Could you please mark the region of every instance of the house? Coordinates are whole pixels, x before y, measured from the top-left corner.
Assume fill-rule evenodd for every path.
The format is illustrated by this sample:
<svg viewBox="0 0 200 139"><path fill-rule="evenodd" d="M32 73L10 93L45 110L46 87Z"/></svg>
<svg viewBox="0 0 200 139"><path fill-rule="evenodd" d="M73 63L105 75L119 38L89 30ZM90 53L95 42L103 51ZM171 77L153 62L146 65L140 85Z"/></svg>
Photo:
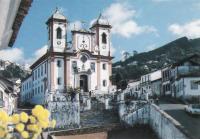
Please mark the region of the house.
<svg viewBox="0 0 200 139"><path fill-rule="evenodd" d="M127 64L130 66L137 66L138 65L138 61L134 61L130 63Z"/></svg>
<svg viewBox="0 0 200 139"><path fill-rule="evenodd" d="M173 64L171 70L171 89L172 97L177 98L185 99L189 99L193 97L199 97L200 95L200 85L196 83L196 82L200 80L200 56L195 54L193 55L188 57L178 62Z"/></svg>
<svg viewBox="0 0 200 139"><path fill-rule="evenodd" d="M128 89L129 88L132 95L136 93L137 93L138 96L140 93L140 80L132 80L134 81L129 81L128 85Z"/></svg>
<svg viewBox="0 0 200 139"><path fill-rule="evenodd" d="M157 71L152 72L150 77L151 83L151 91L153 96L156 95L156 96L160 96L161 92L161 70L157 70Z"/></svg>
<svg viewBox="0 0 200 139"><path fill-rule="evenodd" d="M111 55L111 26L106 18L100 15L92 25L89 30L83 29L77 30L75 29L71 31L72 35L72 40L69 44L67 38L67 30L68 20L63 14L56 10L50 18L46 22L48 29L48 49L46 53L31 65L32 72L31 75L22 82L21 100L23 101L27 100L31 103L36 104L44 104L45 100L45 92L54 94L53 93L57 91L62 92L66 92L69 87L76 88L80 88L83 92L87 93L91 91L97 92L103 94L108 93L109 89L112 85L109 78L112 74L112 61L113 57Z"/></svg>
<svg viewBox="0 0 200 139"><path fill-rule="evenodd" d="M17 107L18 103L18 99L19 91L20 82L19 78L18 80L9 80L3 77L0 77L0 107L4 109L8 114L12 114Z"/></svg>
<svg viewBox="0 0 200 139"><path fill-rule="evenodd" d="M1 0L0 3L0 18L1 16L0 25L0 49L6 48L9 47L7 46L12 47L15 41L21 25L24 18L28 12L29 8L30 7L33 0Z"/></svg>
<svg viewBox="0 0 200 139"><path fill-rule="evenodd" d="M0 60L0 70L5 70L8 65L9 67L10 63L11 65L12 63L8 61Z"/></svg>
<svg viewBox="0 0 200 139"><path fill-rule="evenodd" d="M161 96L171 96L171 84L170 80L171 74L171 66L167 66L161 70L162 74L162 83L161 92Z"/></svg>
<svg viewBox="0 0 200 139"><path fill-rule="evenodd" d="M151 96L155 95L159 95L161 91L161 70L157 70L157 71L152 72L142 76L141 77L140 83L141 93L144 94L148 93Z"/></svg>

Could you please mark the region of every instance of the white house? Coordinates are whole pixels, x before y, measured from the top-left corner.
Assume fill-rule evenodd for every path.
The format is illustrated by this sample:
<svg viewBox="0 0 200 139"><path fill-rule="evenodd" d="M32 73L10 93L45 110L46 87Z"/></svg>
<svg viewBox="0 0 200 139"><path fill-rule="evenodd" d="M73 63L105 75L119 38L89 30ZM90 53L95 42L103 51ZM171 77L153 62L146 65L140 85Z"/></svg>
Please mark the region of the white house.
<svg viewBox="0 0 200 139"><path fill-rule="evenodd" d="M45 92L54 92L58 90L61 92L65 92L68 87L79 88L83 90L84 92L95 91L103 93L107 93L111 84L109 78L112 74L112 57L110 52L111 46L111 26L108 22L104 17L100 15L90 28L90 30L83 29L71 31L72 35L72 41L67 40L68 19L57 10L56 10L46 23L48 28L48 51L33 64L30 68L32 69L32 73L27 79L22 82L21 100L36 104L43 104L45 97Z"/></svg>
<svg viewBox="0 0 200 139"><path fill-rule="evenodd" d="M171 89L172 93L172 97L184 99L188 99L192 97L199 97L200 95L200 85L196 83L196 82L200 80L200 65L199 60L200 62L200 56L198 55L193 55L191 56L186 58L172 65L171 76L171 83L172 87Z"/></svg>
<svg viewBox="0 0 200 139"><path fill-rule="evenodd" d="M156 95L160 94L161 80L160 82L161 78L161 70L156 70L158 71L155 71L151 73L149 73L145 75L141 76L140 85L141 93L144 94L148 93L151 96L155 94L158 94Z"/></svg>
<svg viewBox="0 0 200 139"><path fill-rule="evenodd" d="M128 89L129 89L132 95L137 93L137 95L140 95L140 80L136 80L132 81L129 81L128 85Z"/></svg>
<svg viewBox="0 0 200 139"><path fill-rule="evenodd" d="M162 72L162 85L161 89L162 87L161 92L161 96L171 96L171 84L170 80L171 74L171 68L172 67L168 66L166 67L161 70Z"/></svg>
<svg viewBox="0 0 200 139"><path fill-rule="evenodd" d="M19 93L19 88L20 84L19 80L13 81L3 78L5 77L0 77L0 108L3 108L8 114L12 114L17 107L18 102L17 104L17 102Z"/></svg>

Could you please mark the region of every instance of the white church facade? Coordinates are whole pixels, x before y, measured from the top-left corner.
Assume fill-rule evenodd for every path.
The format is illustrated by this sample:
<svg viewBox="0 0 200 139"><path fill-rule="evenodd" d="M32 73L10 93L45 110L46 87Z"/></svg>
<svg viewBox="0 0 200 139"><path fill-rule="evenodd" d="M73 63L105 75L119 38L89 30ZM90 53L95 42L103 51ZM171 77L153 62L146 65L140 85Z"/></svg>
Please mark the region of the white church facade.
<svg viewBox="0 0 200 139"><path fill-rule="evenodd" d="M104 17L100 15L96 21L94 22L89 30L83 29L77 30L75 29L71 31L72 35L72 41L68 41L67 34L68 26L68 22L65 16L63 16L58 10L50 17L46 23L48 27L48 49L46 53L31 65L32 74L28 77L22 82L21 93L21 102L28 102L34 104L44 104L45 100L45 92L56 92L57 90L61 92L66 90L69 87L82 89L85 92L94 91L102 93L107 93L111 85L109 78L112 74L112 58L110 50L111 50L111 26L108 22Z"/></svg>

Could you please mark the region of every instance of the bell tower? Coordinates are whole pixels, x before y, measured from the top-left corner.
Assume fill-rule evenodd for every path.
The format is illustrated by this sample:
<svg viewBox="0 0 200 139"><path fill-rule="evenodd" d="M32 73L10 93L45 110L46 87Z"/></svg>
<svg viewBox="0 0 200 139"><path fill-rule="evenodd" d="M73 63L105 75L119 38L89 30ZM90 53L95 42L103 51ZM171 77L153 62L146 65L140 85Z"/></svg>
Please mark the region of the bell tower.
<svg viewBox="0 0 200 139"><path fill-rule="evenodd" d="M97 20L93 23L91 28L90 28L95 34L95 39L96 47L98 47L98 54L105 56L110 56L111 39L110 34L111 28L112 28L107 19L100 14Z"/></svg>
<svg viewBox="0 0 200 139"><path fill-rule="evenodd" d="M66 41L67 33L67 20L65 16L60 13L58 9L56 9L56 10L53 14L48 20L46 23L47 24L48 34L48 47L50 51L59 52L64 52L64 51L66 47L66 43L67 39Z"/></svg>

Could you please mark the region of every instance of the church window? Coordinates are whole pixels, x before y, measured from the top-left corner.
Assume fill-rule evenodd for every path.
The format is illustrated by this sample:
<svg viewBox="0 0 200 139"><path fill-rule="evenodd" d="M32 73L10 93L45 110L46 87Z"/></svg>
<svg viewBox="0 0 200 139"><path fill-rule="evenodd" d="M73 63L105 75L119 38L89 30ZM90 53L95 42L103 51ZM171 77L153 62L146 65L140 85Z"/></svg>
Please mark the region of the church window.
<svg viewBox="0 0 200 139"><path fill-rule="evenodd" d="M37 92L39 95L40 91L40 87L38 87L38 92Z"/></svg>
<svg viewBox="0 0 200 139"><path fill-rule="evenodd" d="M38 68L38 79L40 76L40 68Z"/></svg>
<svg viewBox="0 0 200 139"><path fill-rule="evenodd" d="M107 42L107 36L104 32L102 35L102 43L106 44Z"/></svg>
<svg viewBox="0 0 200 139"><path fill-rule="evenodd" d="M61 39L62 37L62 30L59 26L59 28L57 28L57 39Z"/></svg>
<svg viewBox="0 0 200 139"><path fill-rule="evenodd" d="M37 80L37 70L35 70L35 80Z"/></svg>
<svg viewBox="0 0 200 139"><path fill-rule="evenodd" d="M103 70L106 70L106 64L105 63L101 66L103 66Z"/></svg>
<svg viewBox="0 0 200 139"><path fill-rule="evenodd" d="M41 76L43 76L43 64L41 67Z"/></svg>
<svg viewBox="0 0 200 139"><path fill-rule="evenodd" d="M35 96L37 93L37 88L35 88Z"/></svg>
<svg viewBox="0 0 200 139"><path fill-rule="evenodd" d="M61 61L59 60L57 60L57 67L61 67Z"/></svg>
<svg viewBox="0 0 200 139"><path fill-rule="evenodd" d="M107 84L106 80L103 80L103 86L105 87Z"/></svg>
<svg viewBox="0 0 200 139"><path fill-rule="evenodd" d="M72 69L77 68L77 61L72 61Z"/></svg>
<svg viewBox="0 0 200 139"><path fill-rule="evenodd" d="M45 63L45 75L47 72L47 63Z"/></svg>
<svg viewBox="0 0 200 139"><path fill-rule="evenodd" d="M33 82L34 80L34 71L32 76Z"/></svg>
<svg viewBox="0 0 200 139"><path fill-rule="evenodd" d="M81 56L81 60L84 64L87 60L87 57L84 55Z"/></svg>
<svg viewBox="0 0 200 139"><path fill-rule="evenodd" d="M93 62L91 62L91 70L94 71L95 71L95 63Z"/></svg>
<svg viewBox="0 0 200 139"><path fill-rule="evenodd" d="M41 93L43 93L43 85L41 85Z"/></svg>
<svg viewBox="0 0 200 139"><path fill-rule="evenodd" d="M60 85L61 85L61 78L59 76L57 79L57 84Z"/></svg>

